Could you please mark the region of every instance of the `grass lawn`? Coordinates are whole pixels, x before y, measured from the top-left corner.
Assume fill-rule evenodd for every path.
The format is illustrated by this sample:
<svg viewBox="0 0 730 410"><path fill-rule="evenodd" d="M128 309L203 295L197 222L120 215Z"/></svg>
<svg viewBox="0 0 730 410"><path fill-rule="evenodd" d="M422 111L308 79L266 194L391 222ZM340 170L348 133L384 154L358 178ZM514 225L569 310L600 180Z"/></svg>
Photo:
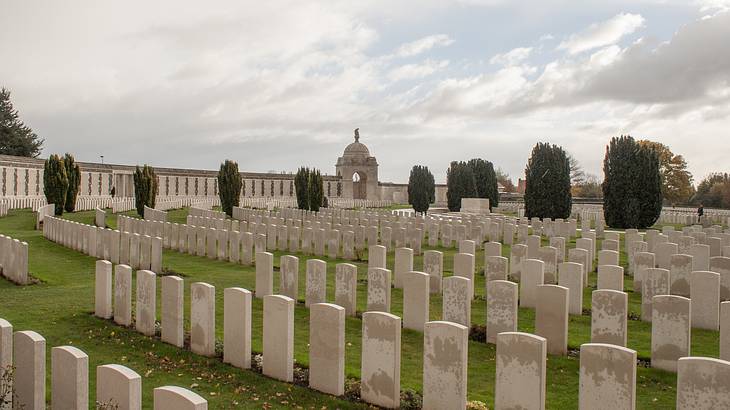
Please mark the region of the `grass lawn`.
<svg viewBox="0 0 730 410"><path fill-rule="evenodd" d="M260 408L265 406L286 407L296 404L305 407L351 408L365 405L317 393L305 388L273 381L252 371L243 371L221 363L220 359L207 359L162 343L157 339L142 336L133 331L93 317L94 259L47 241L34 228L34 218L29 210L21 210L0 219L0 232L29 243L30 271L42 283L26 287L18 287L0 279L0 316L12 322L16 330L36 330L48 339L48 346L73 344L90 355L91 400L94 396L95 367L100 364L113 363L125 364L142 375L145 407L151 407L151 391L153 387L172 384L190 388L208 399L212 408L229 408L237 404ZM199 280L216 286L217 339L223 341L223 288L236 286L254 290L255 268L164 250L162 267L185 278L185 316L189 318L189 285ZM590 315L570 316L569 333L569 355L565 357L548 356L547 407L557 409L577 409L579 361L576 350L581 344L590 342ZM676 375L647 367L651 346L651 325L631 319L628 324L628 347L637 350L640 361L637 373L637 408L674 408ZM481 401L493 408L495 368L495 347L481 342L469 341L468 399ZM401 388L421 391L423 338L421 333L404 329L402 336ZM295 361L305 367L308 362L308 312L303 303L305 288L305 255L300 254L299 302L295 309ZM360 318L347 318L346 351L346 375L351 378L360 378L361 324ZM718 332L692 330L692 355L718 357ZM477 296L472 305L472 323L484 325L486 321L485 283L483 274L476 276L475 291ZM262 301L253 298L253 350L262 351ZM358 311L364 311L366 303L366 261L358 261ZM519 309L519 331L532 332L534 328L534 309ZM633 293L631 277L625 276L625 287L629 295L629 311L635 315L640 314L640 295ZM328 263L328 301L334 301L334 264L340 262L324 258ZM454 249L424 247L443 251L445 276L451 275ZM441 296L431 296L430 315L432 320L441 320ZM402 290L392 289L392 313L400 316L402 312ZM596 275L592 273L584 295L584 308L590 308L591 292L595 289ZM94 212L78 212L64 217L86 223L93 223ZM168 213L168 221L184 223L187 210L176 210ZM483 251L477 251L477 271L481 273L484 260ZM422 269L422 256L415 256L414 269ZM274 252L277 271L280 256L288 253ZM116 226L116 216L108 218L107 225ZM621 245L621 262L626 268L626 258ZM393 252L388 257L388 267L393 267ZM278 275L275 271L274 289L278 289ZM509 256L509 246L504 246L503 255ZM160 301L158 295L158 318L160 313ZM572 240L566 247L575 247ZM50 351L48 367L50 373Z"/></svg>

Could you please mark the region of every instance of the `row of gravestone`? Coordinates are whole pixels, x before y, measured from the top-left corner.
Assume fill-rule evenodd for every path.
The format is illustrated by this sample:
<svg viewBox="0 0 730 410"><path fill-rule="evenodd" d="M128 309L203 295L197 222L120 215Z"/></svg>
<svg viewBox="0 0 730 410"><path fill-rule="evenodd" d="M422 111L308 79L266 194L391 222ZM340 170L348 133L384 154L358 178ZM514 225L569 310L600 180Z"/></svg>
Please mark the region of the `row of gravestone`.
<svg viewBox="0 0 730 410"><path fill-rule="evenodd" d="M7 397L0 397L0 410L20 409L31 410L46 410L46 339L34 331L13 331L12 325L0 317L0 372L5 372L7 376L0 380L0 392L6 393ZM55 410L80 410L89 408L89 356L74 346L59 346L51 348L51 384L49 408ZM115 408L121 410L142 410L142 377L131 369L117 364L108 364L96 367L96 398L97 408ZM204 410L208 408L207 401L197 394L184 388L175 386L166 386L153 389L154 410ZM8 386L1 385L9 382Z"/></svg>
<svg viewBox="0 0 730 410"><path fill-rule="evenodd" d="M14 239L9 236L0 234L0 274L7 279L14 283L21 285L25 285L29 283L28 266L28 244L17 239Z"/></svg>
<svg viewBox="0 0 730 410"><path fill-rule="evenodd" d="M153 237L97 227L55 217L48 217L43 226L43 236L47 239L66 247L93 257L110 260L114 263L128 264L137 269L149 269L161 272L162 264L162 239L158 237Z"/></svg>
<svg viewBox="0 0 730 410"><path fill-rule="evenodd" d="M495 408L544 408L545 399L547 354L553 354L555 322L568 319L565 298L557 302L555 292L565 296L567 289L552 285L539 286L540 295L536 315L536 335L507 331L497 333ZM423 408L465 408L467 395L468 326L447 321L424 322ZM393 408L398 407L400 394L400 347L401 319L387 312L369 311L362 315L361 398L368 403ZM580 407L585 409L608 408L633 408L636 394L636 352L621 346L605 343L591 343L580 346ZM330 303L311 303L310 307L309 384L311 388L334 395L344 394L345 326L346 308ZM707 358L691 358L687 349L681 358L669 361L657 358L655 367L678 371L678 408L723 408L730 403L730 389L724 381L730 374L730 362ZM263 371L265 375L287 382L293 381L294 299L287 296L269 294L263 297ZM227 288L224 293L224 362L246 369L251 367L251 292L240 288ZM191 286L191 350L198 354L213 356L215 347L215 288L207 284L194 282ZM183 348L183 280L175 277L162 277L162 340ZM154 334L154 322L144 309L154 309L155 282L152 272L138 272L137 329L146 334ZM111 264L101 260L98 265L96 315L103 317L111 317ZM674 296L656 296L656 328L663 320L667 327L653 335L656 340L677 331L678 327L670 323L677 311L675 304L685 298ZM124 297L130 297L131 271L124 268L122 284ZM516 284L504 281L492 281L487 287L506 282L516 291ZM131 324L130 312L121 314L125 319L120 324ZM114 316L117 321L119 299L115 296ZM105 295L99 300L100 287ZM125 301L122 309L132 305ZM567 313L559 318L561 309Z"/></svg>

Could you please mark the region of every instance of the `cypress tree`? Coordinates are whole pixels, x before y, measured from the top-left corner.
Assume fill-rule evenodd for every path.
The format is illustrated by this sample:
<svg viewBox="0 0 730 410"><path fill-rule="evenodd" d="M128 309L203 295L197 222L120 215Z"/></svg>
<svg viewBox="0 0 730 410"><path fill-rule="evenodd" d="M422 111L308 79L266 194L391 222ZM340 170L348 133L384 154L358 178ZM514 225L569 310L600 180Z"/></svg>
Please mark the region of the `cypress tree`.
<svg viewBox="0 0 730 410"><path fill-rule="evenodd" d="M498 197L497 178L493 164L489 161L477 158L478 159L472 159L467 163L472 170L475 182L476 198L488 198L489 200L490 210L498 205L499 198Z"/></svg>
<svg viewBox="0 0 730 410"><path fill-rule="evenodd" d="M135 202L138 215L144 217L144 206L151 208L155 208L155 203L158 190L158 184L156 175L152 167L145 164L141 170L138 165L134 171Z"/></svg>
<svg viewBox="0 0 730 410"><path fill-rule="evenodd" d="M307 210L309 209L308 186L309 176L310 172L308 168L300 167L295 176L294 181L297 203L298 209Z"/></svg>
<svg viewBox="0 0 730 410"><path fill-rule="evenodd" d="M225 162L221 164L217 178L218 184L218 192L222 209L228 216L232 216L233 207L240 205L240 198L242 187L241 174L240 176L238 165L235 161L225 160Z"/></svg>
<svg viewBox="0 0 730 410"><path fill-rule="evenodd" d="M81 174L79 166L75 162L74 157L67 152L64 157L64 164L68 180L68 186L65 204L65 212L74 212L77 198L80 189L81 181Z"/></svg>
<svg viewBox="0 0 730 410"><path fill-rule="evenodd" d="M426 166L418 165L414 165L410 173L408 185L408 196L409 204L412 205L415 211L421 213L426 213L430 205L435 199L435 181L433 175Z"/></svg>
<svg viewBox="0 0 730 410"><path fill-rule="evenodd" d="M659 217L662 205L662 181L659 166L659 159L655 150L640 144L630 136L621 136L612 138L607 147L604 162L604 180L603 184L604 204L604 217L608 226L616 228L647 228L653 225Z"/></svg>
<svg viewBox="0 0 730 410"><path fill-rule="evenodd" d="M525 205L525 215L529 218L536 217L541 218L566 218L570 216L572 204L570 170L569 161L565 151L559 146L546 143L537 143L533 149L525 170L526 182L526 188L524 197Z"/></svg>
<svg viewBox="0 0 730 410"><path fill-rule="evenodd" d="M58 155L53 154L44 162L44 192L47 203L55 205L55 215L59 216L63 214L69 182L64 162Z"/></svg>
<svg viewBox="0 0 730 410"><path fill-rule="evenodd" d="M324 194L323 179L321 175L320 171L315 169L309 172L308 191L309 206L309 210L316 212L318 212L320 208L324 203Z"/></svg>
<svg viewBox="0 0 730 410"><path fill-rule="evenodd" d="M452 161L450 167L447 171L447 202L449 210L453 212L460 211L462 198L474 198L476 194L475 180L473 172L466 162L460 161Z"/></svg>

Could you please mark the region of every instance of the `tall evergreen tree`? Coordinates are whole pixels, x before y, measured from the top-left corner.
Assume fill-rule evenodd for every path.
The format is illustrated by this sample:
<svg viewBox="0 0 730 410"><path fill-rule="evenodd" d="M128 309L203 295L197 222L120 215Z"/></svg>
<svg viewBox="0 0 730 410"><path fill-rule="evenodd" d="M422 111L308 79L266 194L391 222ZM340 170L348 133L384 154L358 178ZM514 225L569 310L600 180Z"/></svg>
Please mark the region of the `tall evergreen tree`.
<svg viewBox="0 0 730 410"><path fill-rule="evenodd" d="M310 171L309 169L304 167L300 167L295 176L294 181L297 203L298 208L304 210L309 210L309 201L308 194L309 188L308 184Z"/></svg>
<svg viewBox="0 0 730 410"><path fill-rule="evenodd" d="M646 228L652 226L658 218L662 207L662 182L657 151L646 145L642 146L630 136L613 137L607 147L604 162L604 180L603 184L604 208L604 217L608 226L616 228Z"/></svg>
<svg viewBox="0 0 730 410"><path fill-rule="evenodd" d="M63 159L54 153L44 162L44 192L47 203L55 205L55 215L63 215L69 182Z"/></svg>
<svg viewBox="0 0 730 410"><path fill-rule="evenodd" d="M79 165L75 163L74 157L67 152L64 157L64 164L68 180L68 186L65 204L65 212L74 212L77 199L81 184L81 174Z"/></svg>
<svg viewBox="0 0 730 410"><path fill-rule="evenodd" d="M135 191L135 202L138 215L144 217L144 206L151 208L155 208L155 203L158 190L158 183L156 175L152 167L145 164L141 170L137 165L133 176Z"/></svg>
<svg viewBox="0 0 730 410"><path fill-rule="evenodd" d="M569 218L572 205L570 163L565 151L559 146L546 143L537 143L533 149L525 170L526 180L526 188L524 196L525 206L525 215L529 218L536 217L541 218Z"/></svg>
<svg viewBox="0 0 730 410"><path fill-rule="evenodd" d="M489 161L477 158L478 159L472 159L467 163L472 170L475 182L476 198L489 198L490 212L493 207L498 206L499 196L498 198L497 176L493 164Z"/></svg>
<svg viewBox="0 0 730 410"><path fill-rule="evenodd" d="M18 111L14 109L10 97L10 91L3 88L0 91L0 154L9 155L31 157L37 157L41 152L44 140L39 138L34 132L19 119Z"/></svg>
<svg viewBox="0 0 730 410"><path fill-rule="evenodd" d="M435 182L433 174L429 171L428 167L420 165L414 165L410 173L408 185L408 196L409 204L412 205L415 211L421 213L425 213L428 211L430 204L434 202L435 198Z"/></svg>
<svg viewBox="0 0 730 410"><path fill-rule="evenodd" d="M450 211L455 212L460 211L462 198L474 198L476 194L476 190L474 176L472 169L468 166L466 162L460 161L452 161L450 167L447 171L447 204Z"/></svg>
<svg viewBox="0 0 730 410"><path fill-rule="evenodd" d="M320 171L315 169L315 170L310 171L309 176L308 188L309 210L316 212L318 212L321 206L324 205L324 194L323 179L321 175Z"/></svg>
<svg viewBox="0 0 730 410"><path fill-rule="evenodd" d="M228 216L232 216L233 207L239 206L242 186L241 176L239 172L238 164L234 161L230 160L225 160L225 162L221 164L217 178L218 184L218 192L222 209Z"/></svg>

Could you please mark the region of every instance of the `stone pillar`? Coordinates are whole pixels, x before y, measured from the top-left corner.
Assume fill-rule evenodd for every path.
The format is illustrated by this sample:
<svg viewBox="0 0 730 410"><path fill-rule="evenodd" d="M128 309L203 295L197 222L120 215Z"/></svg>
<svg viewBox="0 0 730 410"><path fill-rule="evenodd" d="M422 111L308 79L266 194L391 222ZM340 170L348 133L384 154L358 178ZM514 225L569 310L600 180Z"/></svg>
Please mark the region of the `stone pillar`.
<svg viewBox="0 0 730 410"><path fill-rule="evenodd" d="M306 283L305 304L306 308L313 304L326 302L326 275L327 265L324 261L317 259L309 259L307 262Z"/></svg>
<svg viewBox="0 0 730 410"><path fill-rule="evenodd" d="M256 271L255 294L256 298L262 298L273 293L273 254L268 252L256 252Z"/></svg>
<svg viewBox="0 0 730 410"><path fill-rule="evenodd" d="M646 269L644 280L642 284L642 304L641 319L644 321L651 322L653 317L652 313L653 297L657 295L667 295L670 293L669 282L669 271L665 269L657 268Z"/></svg>
<svg viewBox="0 0 730 410"><path fill-rule="evenodd" d="M224 291L224 348L223 361L239 368L247 369L251 367L251 318L252 312L251 303L252 295L250 291L242 288L226 288Z"/></svg>
<svg viewBox="0 0 730 410"><path fill-rule="evenodd" d="M636 351L624 347L598 343L587 343L580 346L579 401L579 408L584 410L603 409L625 409L629 410L635 408L636 385Z"/></svg>
<svg viewBox="0 0 730 410"><path fill-rule="evenodd" d="M136 294L137 299L136 306L136 330L144 335L151 336L155 335L156 309L156 273L145 270L137 271L137 276L136 285L137 283Z"/></svg>
<svg viewBox="0 0 730 410"><path fill-rule="evenodd" d="M454 255L453 260L454 265L453 270L454 276L459 276L464 277L470 280L470 286L468 294L471 302L474 296L474 283L475 261L475 256L470 254L460 253Z"/></svg>
<svg viewBox="0 0 730 410"><path fill-rule="evenodd" d="M730 379L730 362L713 358L699 357L683 357L678 360L677 367L677 410L702 410L725 409L730 408L730 387L728 383Z"/></svg>
<svg viewBox="0 0 730 410"><path fill-rule="evenodd" d="M345 324L345 309L337 305L326 303L320 303L310 306L309 369L309 387L313 389L337 396L344 395Z"/></svg>
<svg viewBox="0 0 730 410"><path fill-rule="evenodd" d="M383 268L370 268L368 272L367 305L367 311L371 311L390 312L391 294L391 271Z"/></svg>
<svg viewBox="0 0 730 410"><path fill-rule="evenodd" d="M568 288L555 285L538 285L536 294L535 334L547 338L547 343L548 353L556 355L567 355L568 328L568 306L569 292Z"/></svg>
<svg viewBox="0 0 730 410"><path fill-rule="evenodd" d="M623 281L624 275L624 270L622 266L606 265L599 265L598 270L597 289L608 289L612 290L623 291L624 285Z"/></svg>
<svg viewBox="0 0 730 410"><path fill-rule="evenodd" d="M335 304L336 304L344 308L347 316L355 316L357 307L357 268L355 265L344 263L336 264L335 293Z"/></svg>
<svg viewBox="0 0 730 410"><path fill-rule="evenodd" d="M197 394L181 387L173 386L166 386L153 389L154 410L208 410L207 401Z"/></svg>
<svg viewBox="0 0 730 410"><path fill-rule="evenodd" d="M688 298L672 295L658 295L653 298L652 320L651 355L651 367L673 372L677 372L677 360L681 357L690 356L690 341L691 331L690 327L691 313L691 302Z"/></svg>
<svg viewBox="0 0 730 410"><path fill-rule="evenodd" d="M468 338L469 329L465 326L454 323L439 321L425 323L424 330L423 387L423 409L465 408L467 396Z"/></svg>
<svg viewBox="0 0 730 410"><path fill-rule="evenodd" d="M496 343L497 335L502 332L516 332L518 321L518 286L516 283L504 280L493 280L486 283L487 316L486 319L486 339L487 343Z"/></svg>
<svg viewBox="0 0 730 410"><path fill-rule="evenodd" d="M430 280L428 275L422 272L413 272L406 273L403 282L403 324L405 328L419 331L423 331L425 323L429 321L429 294Z"/></svg>
<svg viewBox="0 0 730 410"><path fill-rule="evenodd" d="M435 294L441 293L443 273L443 253L439 251L430 250L423 253L423 271L429 275L430 279L430 293Z"/></svg>
<svg viewBox="0 0 730 410"><path fill-rule="evenodd" d="M115 270L114 285L114 319L115 323L125 326L131 325L132 315L131 311L132 283L132 270L130 266L124 265L117 265Z"/></svg>
<svg viewBox="0 0 730 410"><path fill-rule="evenodd" d="M88 356L82 351L75 347L70 346L52 347L52 373L51 402L53 410L81 410L88 409L89 404L88 389L89 382L88 375Z"/></svg>
<svg viewBox="0 0 730 410"><path fill-rule="evenodd" d="M293 382L293 374L294 300L288 297L280 295L266 295L263 301L263 374L270 377L287 382Z"/></svg>
<svg viewBox="0 0 730 410"><path fill-rule="evenodd" d="M96 388L96 401L104 405L116 404L119 410L141 410L142 388L142 383L140 375L125 366L115 364L98 366L96 374L97 379Z"/></svg>
<svg viewBox="0 0 730 410"><path fill-rule="evenodd" d="M472 287L470 279L458 276L452 276L444 279L443 284L442 315L442 320L460 324L470 328L471 308L471 299L469 296L469 291Z"/></svg>
<svg viewBox="0 0 730 410"><path fill-rule="evenodd" d="M161 326L161 335L162 341L180 347L184 347L184 332L183 328L184 310L184 279L174 276L163 276L161 279L161 295L162 299Z"/></svg>
<svg viewBox="0 0 730 410"><path fill-rule="evenodd" d="M366 402L378 406L388 408L398 408L400 404L401 341L401 319L394 315L383 312L364 312L362 316L362 344L361 367L361 399Z"/></svg>
<svg viewBox="0 0 730 410"><path fill-rule="evenodd" d="M46 367L46 340L39 334L33 331L19 331L14 333L13 340L13 360L15 368L14 386L17 395L14 401L14 408L22 408L28 410L42 410L46 409L45 401L46 393L45 389L46 377L45 371Z"/></svg>
<svg viewBox="0 0 730 410"><path fill-rule="evenodd" d="M495 409L545 409L547 339L532 334L517 332L504 332L497 335L496 360Z"/></svg>
<svg viewBox="0 0 730 410"><path fill-rule="evenodd" d="M524 259L522 262L522 270L520 292L520 307L526 307L535 308L537 304L537 287L544 284L544 262L536 259Z"/></svg>
<svg viewBox="0 0 730 410"><path fill-rule="evenodd" d="M112 265L109 261L101 260L97 260L95 267L95 316L106 319L110 319L113 315L112 306Z"/></svg>
<svg viewBox="0 0 730 410"><path fill-rule="evenodd" d="M279 294L280 294L290 297L296 301L298 298L298 286L299 264L299 258L291 255L284 255L280 257L280 280L279 287L280 285Z"/></svg>
<svg viewBox="0 0 730 410"><path fill-rule="evenodd" d="M400 247L395 250L394 273L394 284L396 288L404 289L404 276L413 270L413 249Z"/></svg>
<svg viewBox="0 0 730 410"><path fill-rule="evenodd" d="M691 273L690 282L691 280L691 324L693 328L697 328L713 330L717 331L720 326L719 318L720 300L720 274L708 271L696 271Z"/></svg>
<svg viewBox="0 0 730 410"><path fill-rule="evenodd" d="M591 313L591 342L611 344L619 346L626 346L627 340L627 328L628 296L625 292L613 290L605 289L603 290L597 290L592 292Z"/></svg>
<svg viewBox="0 0 730 410"><path fill-rule="evenodd" d="M191 307L190 311L191 339L190 345L193 352L202 355L212 357L215 353L215 287L209 284L201 282L196 282L191 285Z"/></svg>

